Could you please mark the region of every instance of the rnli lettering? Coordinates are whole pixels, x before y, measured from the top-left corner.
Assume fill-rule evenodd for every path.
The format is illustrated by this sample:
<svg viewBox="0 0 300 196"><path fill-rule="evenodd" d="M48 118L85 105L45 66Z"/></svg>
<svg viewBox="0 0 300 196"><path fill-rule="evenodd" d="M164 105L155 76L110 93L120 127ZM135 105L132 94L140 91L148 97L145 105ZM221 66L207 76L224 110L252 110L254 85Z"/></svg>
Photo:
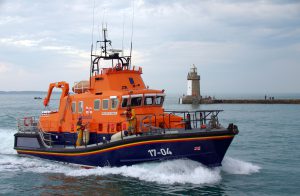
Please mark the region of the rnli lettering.
<svg viewBox="0 0 300 196"><path fill-rule="evenodd" d="M162 148L158 150L154 149L149 149L148 152L149 153L151 157L156 157L158 155L166 156L168 155L172 155L172 153L169 149L169 148Z"/></svg>
<svg viewBox="0 0 300 196"><path fill-rule="evenodd" d="M100 114L105 115L117 115L117 112L103 112Z"/></svg>

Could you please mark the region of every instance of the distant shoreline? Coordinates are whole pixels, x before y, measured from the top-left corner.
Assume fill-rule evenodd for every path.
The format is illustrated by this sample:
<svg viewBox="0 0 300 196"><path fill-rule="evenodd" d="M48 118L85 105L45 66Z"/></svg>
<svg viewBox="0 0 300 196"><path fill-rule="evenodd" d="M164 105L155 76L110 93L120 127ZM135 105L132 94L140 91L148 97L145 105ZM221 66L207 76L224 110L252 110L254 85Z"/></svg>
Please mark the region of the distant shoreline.
<svg viewBox="0 0 300 196"><path fill-rule="evenodd" d="M261 93L211 93L212 97L215 97L215 99L222 100L255 100L260 99L258 100L264 99L265 94ZM296 92L298 93L267 93L268 98L269 100L269 96L273 96L276 100L287 99L300 99L300 93ZM46 91L2 91L4 90L0 91L0 95L9 94L45 94L48 92ZM166 92L166 98L169 99L175 99L177 100L180 96L181 98L180 94L176 93L170 93ZM58 90L57 91L53 91L54 94L59 94L62 92ZM206 96L204 95L204 97L208 97Z"/></svg>
<svg viewBox="0 0 300 196"><path fill-rule="evenodd" d="M0 93L5 94L20 93L47 93L47 91L0 91ZM59 91L52 91L55 93L59 93Z"/></svg>

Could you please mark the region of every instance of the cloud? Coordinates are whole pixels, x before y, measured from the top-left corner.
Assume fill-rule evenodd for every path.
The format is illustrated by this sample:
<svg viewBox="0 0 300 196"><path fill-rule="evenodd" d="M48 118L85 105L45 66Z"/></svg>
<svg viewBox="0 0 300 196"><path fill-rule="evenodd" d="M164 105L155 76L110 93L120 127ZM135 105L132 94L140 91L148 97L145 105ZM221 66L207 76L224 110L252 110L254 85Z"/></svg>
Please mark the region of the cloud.
<svg viewBox="0 0 300 196"><path fill-rule="evenodd" d="M49 45L51 46L43 46L39 47L43 50L48 51L54 51L61 54L67 54L65 55L75 56L86 59L90 56L90 53L86 51L77 49L70 46L53 46Z"/></svg>
<svg viewBox="0 0 300 196"><path fill-rule="evenodd" d="M295 91L300 90L296 84L300 82L294 73L299 73L300 69L297 65L300 60L299 54L300 36L300 1L242 0L221 1L175 0L166 1L150 0L134 0L133 44L133 64L143 67L145 80L151 86L167 88L171 92L185 92L186 80L186 74L191 64L196 64L200 72L204 91L214 91L219 92L230 87L231 91L263 91L268 88L280 91L286 91L284 85ZM9 63L23 70L30 70L34 76L43 74L44 84L49 80L73 80L77 78L88 78L93 14L93 1L87 0L66 1L56 0L47 2L14 0L0 2L0 46L0 58L2 62ZM113 0L96 0L94 20L94 41L101 37L101 26L103 22L108 24L108 38L112 40L114 48L121 49L123 44L127 55L130 47L132 22L132 0L123 1ZM282 73L287 79L273 80Z"/></svg>
<svg viewBox="0 0 300 196"><path fill-rule="evenodd" d="M32 48L36 50L52 51L56 52L60 54L64 54L72 56L76 56L82 58L87 58L91 55L88 52L83 50L77 49L71 46L48 45L46 45L47 39L38 39L40 40L15 38L13 38L15 37L11 38L0 38L0 44L2 44L10 46L23 47Z"/></svg>
<svg viewBox="0 0 300 196"><path fill-rule="evenodd" d="M7 72L9 69L10 71L10 66L7 64L0 62L0 72L1 74Z"/></svg>
<svg viewBox="0 0 300 196"><path fill-rule="evenodd" d="M24 18L17 16L0 16L0 26L3 25L12 24L16 24L21 23L25 21L25 18Z"/></svg>
<svg viewBox="0 0 300 196"><path fill-rule="evenodd" d="M7 45L11 45L19 47L32 47L37 46L43 41L41 40L37 40L23 39L7 38L1 38L0 41L0 43Z"/></svg>

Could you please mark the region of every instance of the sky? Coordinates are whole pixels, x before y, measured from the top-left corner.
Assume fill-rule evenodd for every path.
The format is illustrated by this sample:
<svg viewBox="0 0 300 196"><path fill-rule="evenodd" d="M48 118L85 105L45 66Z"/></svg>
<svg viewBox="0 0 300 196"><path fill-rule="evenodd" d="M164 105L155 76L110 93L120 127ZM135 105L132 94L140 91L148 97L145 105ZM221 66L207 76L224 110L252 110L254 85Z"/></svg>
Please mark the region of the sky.
<svg viewBox="0 0 300 196"><path fill-rule="evenodd" d="M101 24L107 24L108 30L108 37L112 42L112 46L117 49L122 49L122 44L128 55L132 34L133 48L133 65L142 67L144 81L150 88L159 89L165 89L167 94L186 94L187 86L186 78L191 65L195 64L201 77L201 94L206 95L218 93L300 93L300 1L278 0L230 0L226 1L208 0L170 0L166 1L152 0L41 0L0 0L0 84L0 91L23 91L27 90L46 91L50 82L67 81L72 86L75 81L87 80L89 76L90 50L92 41L100 40Z"/></svg>

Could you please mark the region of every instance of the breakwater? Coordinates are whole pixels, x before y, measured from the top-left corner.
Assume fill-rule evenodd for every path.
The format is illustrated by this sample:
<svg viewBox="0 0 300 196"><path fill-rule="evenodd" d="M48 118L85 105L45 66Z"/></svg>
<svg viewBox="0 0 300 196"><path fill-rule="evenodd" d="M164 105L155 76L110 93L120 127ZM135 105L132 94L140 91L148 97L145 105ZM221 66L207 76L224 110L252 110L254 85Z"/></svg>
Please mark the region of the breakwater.
<svg viewBox="0 0 300 196"><path fill-rule="evenodd" d="M200 100L200 103L203 104L300 104L300 99L275 99L271 100L259 99L207 99L204 100Z"/></svg>
<svg viewBox="0 0 300 196"><path fill-rule="evenodd" d="M187 96L179 98L179 103L182 104L300 104L300 99L273 99L275 98L269 99L217 99L209 97L210 98L203 98L201 99L197 97L190 96Z"/></svg>

